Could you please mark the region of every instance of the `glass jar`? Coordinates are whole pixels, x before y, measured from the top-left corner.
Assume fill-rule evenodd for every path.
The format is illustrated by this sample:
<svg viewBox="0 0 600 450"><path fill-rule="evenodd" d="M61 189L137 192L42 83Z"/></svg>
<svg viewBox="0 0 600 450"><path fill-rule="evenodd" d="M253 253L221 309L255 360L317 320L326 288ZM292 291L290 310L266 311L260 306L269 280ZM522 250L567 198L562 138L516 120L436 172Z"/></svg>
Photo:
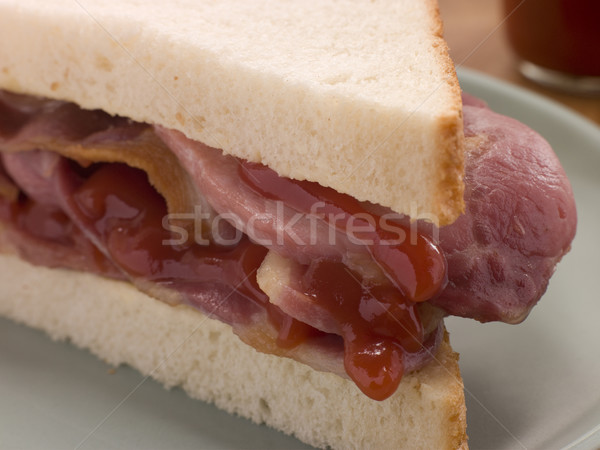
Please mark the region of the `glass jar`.
<svg viewBox="0 0 600 450"><path fill-rule="evenodd" d="M509 42L521 60L519 69L525 77L544 85L578 93L600 93L600 0L504 0L507 31Z"/></svg>

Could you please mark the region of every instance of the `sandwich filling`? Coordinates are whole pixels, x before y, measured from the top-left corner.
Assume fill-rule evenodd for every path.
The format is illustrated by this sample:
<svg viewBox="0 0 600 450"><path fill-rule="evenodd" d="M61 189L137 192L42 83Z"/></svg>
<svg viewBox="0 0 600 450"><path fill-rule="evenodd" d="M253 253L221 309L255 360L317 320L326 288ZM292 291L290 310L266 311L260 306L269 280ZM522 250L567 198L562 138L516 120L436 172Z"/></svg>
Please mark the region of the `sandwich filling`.
<svg viewBox="0 0 600 450"><path fill-rule="evenodd" d="M483 321L498 320L513 323L523 320L546 288L554 267L569 247L575 231L576 213L570 185L557 159L545 141L519 123L495 114L475 100L466 99L464 113L468 149L465 180L466 212L454 224L437 229L434 223L410 218L310 182L282 178L264 165L240 160L185 137L180 132L81 109L69 103L0 92L0 221L3 226L0 251L13 251L35 264L86 271L131 282L148 294L173 306L186 305L230 324L241 339L261 351L291 357L314 367L350 377L364 393L379 401L392 395L405 372L419 369L434 357L443 331L443 315L455 314Z"/></svg>

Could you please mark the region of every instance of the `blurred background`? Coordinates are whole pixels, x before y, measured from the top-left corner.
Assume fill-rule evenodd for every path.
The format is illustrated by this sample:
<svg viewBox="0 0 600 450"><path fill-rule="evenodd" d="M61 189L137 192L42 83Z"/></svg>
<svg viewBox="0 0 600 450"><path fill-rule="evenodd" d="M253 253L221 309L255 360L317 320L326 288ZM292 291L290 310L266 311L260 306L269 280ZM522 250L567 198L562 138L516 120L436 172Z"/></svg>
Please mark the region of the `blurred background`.
<svg viewBox="0 0 600 450"><path fill-rule="evenodd" d="M573 109L600 125L600 95L570 94L540 86L521 75L518 69L520 60L508 41L505 3L520 4L519 0L439 0L441 14L444 21L444 34L450 48L450 53L456 65L477 70L503 80L526 88L553 99ZM542 2L546 8L551 3L561 4L588 3L597 11L600 6L600 0L525 0L529 3ZM596 23L598 32L600 32L600 17L588 16ZM589 42L590 48L600 49L600 42ZM539 25L544 18L540 17L533 25Z"/></svg>

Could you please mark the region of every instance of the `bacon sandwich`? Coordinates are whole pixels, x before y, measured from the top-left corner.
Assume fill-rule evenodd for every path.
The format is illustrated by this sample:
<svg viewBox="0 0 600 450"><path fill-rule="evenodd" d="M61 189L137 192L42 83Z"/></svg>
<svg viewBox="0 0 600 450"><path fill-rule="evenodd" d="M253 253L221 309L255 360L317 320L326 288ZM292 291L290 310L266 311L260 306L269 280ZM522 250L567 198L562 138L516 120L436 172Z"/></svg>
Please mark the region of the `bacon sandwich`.
<svg viewBox="0 0 600 450"><path fill-rule="evenodd" d="M159 2L74 0L0 0L0 314L86 348L111 364L128 364L170 386L182 386L189 395L289 433L314 446L340 448L466 448L466 412L457 354L452 351L442 319L449 314L484 321L521 322L544 292L557 263L568 250L575 233L576 213L571 187L556 156L542 137L515 120L496 114L477 99L462 94L446 47L436 1L273 1Z"/></svg>

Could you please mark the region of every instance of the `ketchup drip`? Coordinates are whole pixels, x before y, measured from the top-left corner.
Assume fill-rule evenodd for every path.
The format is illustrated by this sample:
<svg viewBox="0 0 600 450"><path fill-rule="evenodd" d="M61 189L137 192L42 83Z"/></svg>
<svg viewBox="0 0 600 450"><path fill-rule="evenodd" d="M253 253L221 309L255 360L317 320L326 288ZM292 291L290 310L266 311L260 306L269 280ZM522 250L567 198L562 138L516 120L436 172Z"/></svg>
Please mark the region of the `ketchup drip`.
<svg viewBox="0 0 600 450"><path fill-rule="evenodd" d="M321 202L319 211L337 231L346 232L352 221L362 229L360 237L370 255L388 277L390 284L369 285L358 273L353 273L343 263L322 259L313 262L307 267L301 282L304 292L315 299L339 323L345 346L344 365L348 374L362 391L373 399L382 400L390 396L396 389L404 373L403 356L405 352L417 352L423 347L424 331L415 303L426 301L442 290L447 280L446 263L443 254L425 235L417 234L412 242L408 238L410 230L401 224L394 224L404 232L403 239L391 232L378 227L382 218L366 211L356 199L315 183L282 178L266 166L245 162L238 173L245 183L266 198L285 202L288 206L307 214L314 210L315 203Z"/></svg>
<svg viewBox="0 0 600 450"><path fill-rule="evenodd" d="M302 282L305 292L313 297L340 322L345 345L344 363L346 371L364 393L377 400L382 400L390 396L396 389L403 375L403 351L416 352L421 350L424 336L421 323L415 303L405 301L394 286L368 286L362 282L359 275L352 272L342 264L324 259L311 264L305 273Z"/></svg>

